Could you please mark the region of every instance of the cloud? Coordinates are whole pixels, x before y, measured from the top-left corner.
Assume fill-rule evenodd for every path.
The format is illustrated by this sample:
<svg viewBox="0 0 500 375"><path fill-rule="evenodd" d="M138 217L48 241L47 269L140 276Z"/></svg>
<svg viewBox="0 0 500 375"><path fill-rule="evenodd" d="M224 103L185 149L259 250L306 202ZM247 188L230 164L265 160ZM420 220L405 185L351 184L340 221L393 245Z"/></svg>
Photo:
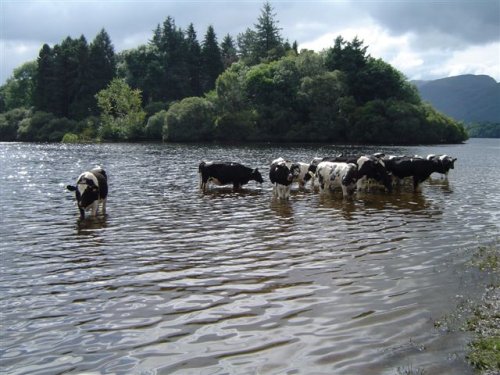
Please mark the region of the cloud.
<svg viewBox="0 0 500 375"><path fill-rule="evenodd" d="M388 1L385 6L380 6L380 1L366 2L368 12L375 20L392 33L399 34L409 32L421 35L430 36L437 34L453 36L453 40L460 41L462 45L469 44L483 44L498 40L500 33L500 2L496 0L418 0L401 0L397 1ZM423 38L432 44L433 38Z"/></svg>

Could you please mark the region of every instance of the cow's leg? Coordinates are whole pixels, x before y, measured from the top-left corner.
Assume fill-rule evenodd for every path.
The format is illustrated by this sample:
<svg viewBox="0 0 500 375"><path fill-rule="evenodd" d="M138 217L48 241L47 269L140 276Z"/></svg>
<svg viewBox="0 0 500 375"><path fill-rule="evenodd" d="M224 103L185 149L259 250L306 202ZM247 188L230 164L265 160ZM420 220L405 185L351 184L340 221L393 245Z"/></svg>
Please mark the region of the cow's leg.
<svg viewBox="0 0 500 375"><path fill-rule="evenodd" d="M106 206L107 198L104 198L102 201L102 214L105 215L106 213Z"/></svg>
<svg viewBox="0 0 500 375"><path fill-rule="evenodd" d="M237 191L241 188L241 184L237 183L233 183L233 191Z"/></svg>
<svg viewBox="0 0 500 375"><path fill-rule="evenodd" d="M207 191L208 185L207 187L208 183L208 178L204 178L204 176L201 181L201 182L200 186L202 191L205 192Z"/></svg>
<svg viewBox="0 0 500 375"><path fill-rule="evenodd" d="M287 201L290 197L291 185L289 185L284 187L284 191L285 199L287 199Z"/></svg>
<svg viewBox="0 0 500 375"><path fill-rule="evenodd" d="M97 216L99 201L97 200L93 202L91 206L91 214L94 218L95 217Z"/></svg>
<svg viewBox="0 0 500 375"><path fill-rule="evenodd" d="M414 176L413 179L413 187L415 192L420 192L421 190L421 179L420 179L416 176Z"/></svg>

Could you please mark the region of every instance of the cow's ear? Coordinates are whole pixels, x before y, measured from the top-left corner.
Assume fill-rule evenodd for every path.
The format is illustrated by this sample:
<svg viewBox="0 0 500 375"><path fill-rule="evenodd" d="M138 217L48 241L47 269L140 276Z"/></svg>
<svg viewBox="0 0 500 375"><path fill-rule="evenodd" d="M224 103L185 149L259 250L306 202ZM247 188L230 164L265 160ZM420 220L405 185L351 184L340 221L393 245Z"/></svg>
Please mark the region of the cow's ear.
<svg viewBox="0 0 500 375"><path fill-rule="evenodd" d="M76 191L76 187L71 185L68 185L66 186L67 190L72 191Z"/></svg>

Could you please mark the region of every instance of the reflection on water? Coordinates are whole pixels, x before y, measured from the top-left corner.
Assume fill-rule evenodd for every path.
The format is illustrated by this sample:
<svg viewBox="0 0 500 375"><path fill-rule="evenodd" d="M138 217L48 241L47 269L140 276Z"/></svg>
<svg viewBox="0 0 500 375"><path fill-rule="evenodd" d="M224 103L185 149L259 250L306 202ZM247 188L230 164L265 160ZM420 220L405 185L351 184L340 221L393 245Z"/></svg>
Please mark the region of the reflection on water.
<svg viewBox="0 0 500 375"><path fill-rule="evenodd" d="M0 264L1 368L8 374L82 373L92 371L100 373L216 374L287 373L344 374L395 374L399 368L425 369L426 373L453 374L473 373L462 360L467 338L462 333L448 334L436 331L432 322L446 312L472 284L462 269L467 250L498 234L499 188L491 176L500 164L499 141L473 140L466 145L396 148L277 145L238 146L135 144L69 145L47 144L0 144L2 260ZM448 153L459 158L448 180L433 175L420 194L403 188L391 194L378 192L360 193L351 199L343 199L341 194L325 195L294 189L288 202L272 198L270 182L260 185L252 182L236 193L230 188L213 188L204 194L199 191L197 165L201 159L233 160L259 168L266 177L270 161L279 156L307 162L316 156L379 151L396 154ZM106 215L80 220L71 194L64 190L81 172L97 164L104 166L109 174L110 192Z"/></svg>

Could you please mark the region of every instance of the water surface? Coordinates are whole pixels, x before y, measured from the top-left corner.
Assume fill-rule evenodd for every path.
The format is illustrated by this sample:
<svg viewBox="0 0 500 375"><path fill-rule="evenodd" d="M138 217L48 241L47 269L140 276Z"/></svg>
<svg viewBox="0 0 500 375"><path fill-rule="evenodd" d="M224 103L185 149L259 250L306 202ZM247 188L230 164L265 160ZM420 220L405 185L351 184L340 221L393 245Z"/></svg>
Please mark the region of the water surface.
<svg viewBox="0 0 500 375"><path fill-rule="evenodd" d="M79 145L0 143L1 220L0 305L0 366L7 374L44 374L93 372L123 374L396 374L398 368L424 369L429 374L472 374L463 359L468 336L463 333L447 333L435 328L433 322L455 306L460 295L476 293L477 277L465 265L472 249L498 237L500 204L500 141L472 139L465 145L413 147L368 147L261 145L226 146L210 145L132 144ZM365 193L350 200L294 189L288 202L273 200L268 179L269 163L278 156L308 162L314 157L332 155L340 151L418 154L445 153L459 158L447 181L435 175L418 194L404 189L393 194ZM266 181L262 186L251 181L242 191L234 193L231 188L214 188L204 195L198 189L197 165L202 159L237 161L260 169ZM80 173L98 164L104 167L109 175L110 192L107 215L80 221L72 194L64 189L67 184L73 184Z"/></svg>

